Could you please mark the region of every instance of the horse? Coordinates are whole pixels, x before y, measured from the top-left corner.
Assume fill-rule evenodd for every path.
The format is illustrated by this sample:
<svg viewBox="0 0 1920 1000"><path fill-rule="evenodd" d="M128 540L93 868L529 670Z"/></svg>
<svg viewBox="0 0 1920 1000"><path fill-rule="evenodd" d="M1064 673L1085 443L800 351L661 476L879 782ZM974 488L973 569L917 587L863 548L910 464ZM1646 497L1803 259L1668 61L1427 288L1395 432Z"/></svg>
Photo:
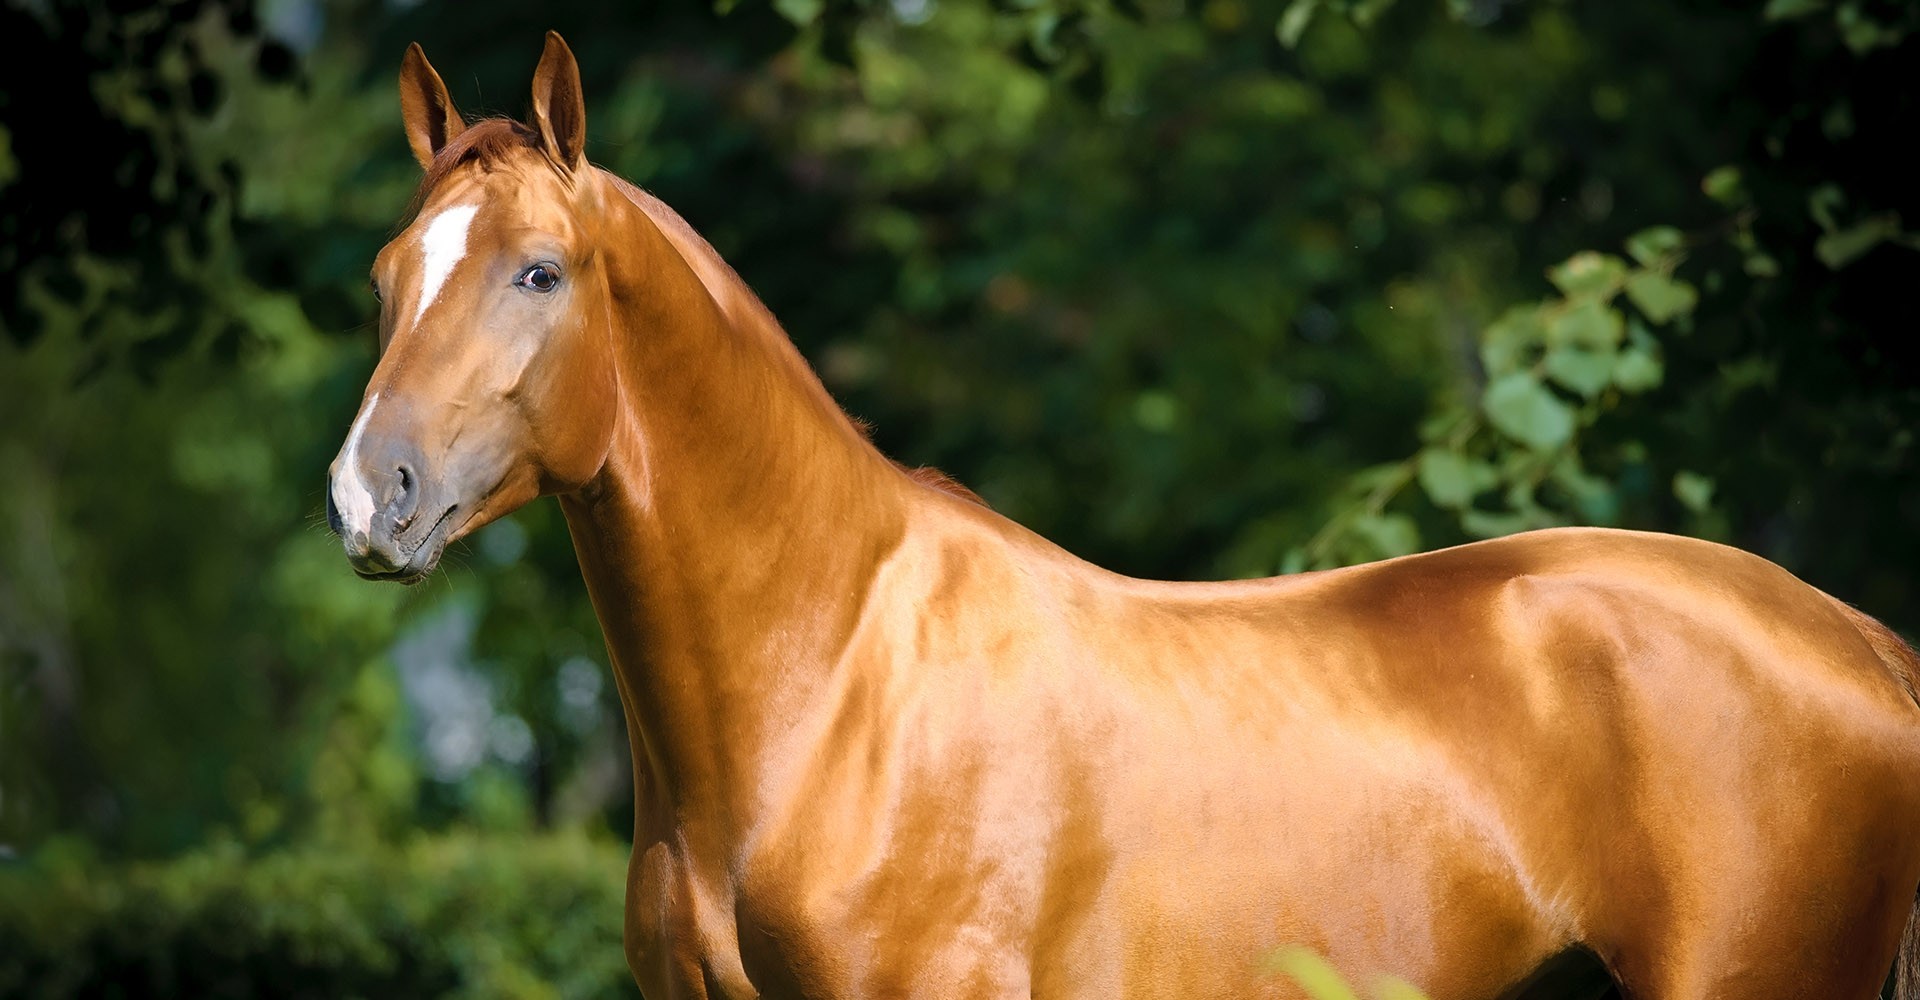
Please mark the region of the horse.
<svg viewBox="0 0 1920 1000"><path fill-rule="evenodd" d="M1335 570L1229 583L1131 579L1078 559L937 477L914 474L883 455L835 402L764 306L701 237L659 199L586 160L583 92L574 56L551 32L533 77L531 120L464 120L417 44L399 72L404 133L424 173L410 218L372 263L382 351L328 480L327 513L353 570L369 580L420 581L450 543L543 494L557 496L604 636L632 750L635 813L622 942L634 978L648 997L1299 997L1270 963L1280 948L1308 948L1349 978L1396 976L1437 1000L1618 994L1636 1000L1876 997L1898 957L1900 997L1913 997L1920 856L1920 658L1889 629L1760 557L1699 539L1598 528L1544 530Z"/></svg>

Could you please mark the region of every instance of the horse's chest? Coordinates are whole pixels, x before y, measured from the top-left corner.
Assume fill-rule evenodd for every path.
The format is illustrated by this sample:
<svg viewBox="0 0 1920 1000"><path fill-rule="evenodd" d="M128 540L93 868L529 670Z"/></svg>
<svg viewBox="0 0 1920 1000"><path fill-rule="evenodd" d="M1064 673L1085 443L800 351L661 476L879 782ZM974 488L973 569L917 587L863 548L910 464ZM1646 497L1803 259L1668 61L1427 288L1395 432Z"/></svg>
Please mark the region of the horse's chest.
<svg viewBox="0 0 1920 1000"><path fill-rule="evenodd" d="M933 874L923 858L859 869L843 868L846 858L831 860L832 844L813 844L808 851L818 856L813 866L765 865L750 867L738 890L735 912L739 956L748 976L764 995L853 996L987 996L1025 993L1026 977L1024 948L1030 924L1003 880L987 872Z"/></svg>
<svg viewBox="0 0 1920 1000"><path fill-rule="evenodd" d="M913 995L948 996L1026 995L1025 949L1014 946L1029 933L1000 878L977 871L971 879L957 871L929 879L924 864L883 865L871 870L847 868L846 847L817 841L745 863L738 878L703 878L698 864L660 842L634 856L630 872L625 938L629 961L647 996L761 997Z"/></svg>

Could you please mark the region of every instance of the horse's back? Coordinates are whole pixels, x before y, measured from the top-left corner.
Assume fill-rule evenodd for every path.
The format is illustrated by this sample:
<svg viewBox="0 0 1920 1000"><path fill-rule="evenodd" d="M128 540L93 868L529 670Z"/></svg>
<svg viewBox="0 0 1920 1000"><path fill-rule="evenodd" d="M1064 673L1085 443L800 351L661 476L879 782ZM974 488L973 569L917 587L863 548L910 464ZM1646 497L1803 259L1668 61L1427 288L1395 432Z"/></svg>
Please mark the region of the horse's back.
<svg viewBox="0 0 1920 1000"><path fill-rule="evenodd" d="M1912 696L1915 655L1894 633L1765 560L1729 547L1671 536L1579 529L1528 534L1327 575L1307 592L1275 596L1276 617L1298 616L1302 604L1345 657L1329 666L1326 684L1354 693L1348 705L1418 739L1466 793L1464 810L1503 844L1540 917L1603 956L1621 977L1651 995L1690 995L1736 986L1755 997L1798 980L1814 995L1850 995L1842 977L1891 950L1920 872L1913 834L1920 821L1920 712ZM1785 968L1751 962L1755 951L1791 959ZM1682 969L1671 958L1682 951L1696 964ZM1766 917L1744 926L1731 913Z"/></svg>
<svg viewBox="0 0 1920 1000"><path fill-rule="evenodd" d="M1882 945L1885 912L1908 905L1920 870L1910 831L1920 820L1920 715L1900 678L1904 643L1772 564L1726 547L1666 536L1584 529L1535 533L1332 572L1236 583L1178 584L1132 580L1095 569L982 512L943 499L883 568L846 660L846 695L807 755L817 763L767 843L833 845L749 866L800 916L753 908L756 923L817 928L810 953L850 959L847 942L886 939L896 945L846 966L851 979L924 991L928 974L1054 995L1287 995L1258 962L1282 945L1311 946L1354 976L1391 972L1424 984L1435 998L1490 996L1569 947L1588 947L1628 982L1676 982L1670 943L1725 932L1689 953L1727 955L1757 936L1786 956L1824 947L1832 963L1804 963L1798 974L1827 975ZM1726 912L1752 913L1766 929L1739 931ZM1838 901L1870 898L1874 913L1834 912Z"/></svg>
<svg viewBox="0 0 1920 1000"><path fill-rule="evenodd" d="M1624 978L1670 985L1714 970L1675 971L1664 956L1688 936L1691 953L1728 955L1767 939L1785 956L1805 953L1791 974L1826 983L1884 945L1889 907L1905 913L1920 866L1912 835L1920 820L1920 713L1911 694L1915 656L1893 633L1765 560L1733 548L1674 536L1593 529L1538 532L1339 571L1233 585L1117 584L1136 597L1131 621L1088 630L1129 704L1160 702L1162 718L1131 720L1166 736L1165 752L1216 755L1186 799L1173 781L1152 782L1121 813L1167 823L1199 801L1216 810L1232 788L1267 815L1229 813L1228 834L1201 833L1225 878L1249 884L1246 868L1262 850L1318 859L1313 865L1271 859L1270 932L1325 950L1362 972L1388 965L1451 992L1473 996L1489 968L1448 970L1408 959L1415 954L1540 954L1576 944L1593 949ZM1730 929L1729 911L1772 914L1766 931ZM1203 851L1170 883L1199 884L1209 863ZM1840 900L1872 900L1861 913L1833 912Z"/></svg>
<svg viewBox="0 0 1920 1000"><path fill-rule="evenodd" d="M1890 629L1759 557L1729 546L1678 536L1608 529L1573 528L1538 531L1339 570L1227 584L1169 584L1129 580L1160 627L1171 645L1194 645L1206 633L1260 647L1240 657L1248 685L1307 678L1311 684L1346 687L1346 698L1444 713L1463 690L1482 684L1509 685L1537 700L1579 696L1612 670L1616 681L1644 685L1651 697L1661 685L1724 684L1753 694L1798 689L1803 696L1858 699L1909 723L1920 722L1914 691L1920 658ZM1150 630L1126 638L1150 651L1160 644Z"/></svg>

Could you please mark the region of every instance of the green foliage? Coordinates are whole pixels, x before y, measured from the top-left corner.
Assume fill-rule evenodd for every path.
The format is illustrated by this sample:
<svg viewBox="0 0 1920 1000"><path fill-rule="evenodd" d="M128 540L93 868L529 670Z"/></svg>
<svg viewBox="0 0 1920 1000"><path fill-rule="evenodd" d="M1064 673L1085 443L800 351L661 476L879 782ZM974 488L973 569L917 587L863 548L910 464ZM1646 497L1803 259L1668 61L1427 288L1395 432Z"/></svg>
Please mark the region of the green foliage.
<svg viewBox="0 0 1920 1000"><path fill-rule="evenodd" d="M32 77L0 98L6 121L0 132L0 271L12 287L0 300L0 343L22 346L42 335L47 310L71 310L98 320L88 330L88 375L110 364L146 372L159 359L205 338L234 338L229 316L201 308L210 270L218 274L230 233L235 164L190 139L214 117L228 88L285 79L292 57L284 46L261 33L246 4L159 16L101 18L92 4L69 2L0 6L0 62ZM245 67L217 65L206 56L207 43L245 57Z"/></svg>
<svg viewBox="0 0 1920 1000"><path fill-rule="evenodd" d="M315 847L253 855L230 843L215 843L163 864L112 865L76 857L61 844L50 845L34 863L0 873L0 995L30 1000L91 996L552 998L638 996L620 950L624 852L614 845L571 835L505 838L455 834L351 851Z"/></svg>
<svg viewBox="0 0 1920 1000"><path fill-rule="evenodd" d="M1287 976L1300 986L1312 1000L1360 1000L1361 996L1331 964L1310 949L1296 946L1277 949L1267 960L1268 970ZM1421 991L1395 976L1377 976L1372 981L1367 996L1372 1000L1424 1000L1425 996Z"/></svg>
<svg viewBox="0 0 1920 1000"><path fill-rule="evenodd" d="M1904 232L1898 211L1847 211L1849 197L1838 183L1820 183L1807 193L1807 214L1819 227L1817 239L1784 246L1775 232L1793 192L1749 182L1781 167L1724 163L1706 172L1699 190L1727 216L1691 236L1672 225L1645 228L1625 239L1629 261L1588 250L1575 254L1547 275L1563 298L1510 310L1483 332L1479 352L1484 372L1476 414L1463 402L1443 403L1425 425L1425 447L1407 461L1357 474L1326 528L1280 563L1288 571L1402 554L1415 550L1413 529L1386 534L1377 528L1385 519L1420 524L1419 514L1387 511L1406 482L1417 481L1431 506L1452 514L1465 535L1482 537L1565 523L1619 523L1628 507L1646 517L1649 450L1629 432L1624 437L1601 418L1618 410L1634 412L1628 398L1654 394L1669 377L1668 354L1678 348L1694 354L1709 343L1693 332L1704 325L1723 346L1729 320L1763 330L1752 303L1778 296L1791 254L1809 255L1833 272L1846 268L1883 245L1920 248L1920 237ZM1833 10L1841 41L1854 59L1905 41L1916 27L1913 11L1869 13L1866 5L1848 2ZM1724 505L1750 495L1716 491L1715 478L1682 465L1672 471L1672 491L1685 529L1722 537L1729 530ZM1700 290L1674 272L1691 251L1736 253L1747 285L1734 292L1721 269L1706 269L1707 287L1722 298L1703 302ZM1732 364L1717 356L1725 392L1737 394L1782 371L1773 363ZM1835 99L1821 118L1828 139L1852 138L1859 125L1856 95ZM1826 10L1829 4L1775 1L1762 14L1764 21L1795 20ZM1744 427L1695 424L1681 435L1704 443L1718 434L1742 435ZM1776 161L1786 155L1778 131L1764 143ZM1780 350L1762 337L1747 348L1764 357ZM1911 436L1903 430L1893 434L1896 449Z"/></svg>
<svg viewBox="0 0 1920 1000"><path fill-rule="evenodd" d="M1625 244L1636 265L1607 254L1582 251L1547 272L1561 296L1509 310L1482 333L1480 357L1488 380L1471 410L1464 402L1445 407L1427 423L1426 446L1405 461L1360 475L1350 487L1353 504L1281 565L1289 572L1417 552L1421 538L1411 517L1384 511L1404 485L1417 481L1430 504L1453 515L1463 533L1480 538L1567 523L1614 523L1620 505L1615 485L1587 470L1579 436L1625 397L1658 388L1664 372L1659 345L1648 328L1684 322L1698 302L1697 292L1670 272L1683 259L1684 237L1670 226L1636 232ZM1623 296L1639 314L1630 320L1618 302Z"/></svg>

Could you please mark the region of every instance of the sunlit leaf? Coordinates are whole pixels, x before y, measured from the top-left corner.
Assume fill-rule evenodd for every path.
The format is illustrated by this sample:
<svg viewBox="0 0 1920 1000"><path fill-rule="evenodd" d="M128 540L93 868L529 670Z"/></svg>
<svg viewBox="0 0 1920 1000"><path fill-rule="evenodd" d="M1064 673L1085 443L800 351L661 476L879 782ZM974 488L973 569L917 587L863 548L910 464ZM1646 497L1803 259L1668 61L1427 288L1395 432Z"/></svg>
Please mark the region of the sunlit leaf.
<svg viewBox="0 0 1920 1000"><path fill-rule="evenodd" d="M1363 515L1355 519L1350 527L1351 532L1366 544L1371 551L1383 557L1399 556L1419 551L1421 546L1418 530L1411 518L1400 514Z"/></svg>
<svg viewBox="0 0 1920 1000"><path fill-rule="evenodd" d="M1552 342L1557 345L1575 345L1597 350L1611 349L1619 343L1624 333L1624 320L1620 312L1597 301L1590 300L1559 313L1548 326Z"/></svg>
<svg viewBox="0 0 1920 1000"><path fill-rule="evenodd" d="M1493 538L1528 530L1535 526L1526 515L1505 512L1495 513L1477 510L1466 510L1461 515L1461 527L1467 534L1480 538Z"/></svg>
<svg viewBox="0 0 1920 1000"><path fill-rule="evenodd" d="M1627 239L1625 246L1630 256L1642 265L1650 265L1681 247L1684 242L1684 236L1679 230L1671 226L1655 226L1640 231Z"/></svg>
<svg viewBox="0 0 1920 1000"><path fill-rule="evenodd" d="M1625 263L1616 257L1592 251L1582 251L1548 271L1550 279L1569 299L1609 297L1616 291L1626 271Z"/></svg>
<svg viewBox="0 0 1920 1000"><path fill-rule="evenodd" d="M1611 524L1616 520L1618 513L1618 498L1611 481L1586 471L1576 453L1569 452L1557 459L1549 476L1550 481L1572 498L1583 520L1590 524Z"/></svg>
<svg viewBox="0 0 1920 1000"><path fill-rule="evenodd" d="M824 0L773 0L774 9L793 24L803 27L810 25L818 18L824 6Z"/></svg>
<svg viewBox="0 0 1920 1000"><path fill-rule="evenodd" d="M1394 4L1395 0L1353 0L1347 10L1347 15L1358 25L1364 28L1372 25Z"/></svg>
<svg viewBox="0 0 1920 1000"><path fill-rule="evenodd" d="M1689 285L1656 271L1638 271L1627 280L1626 291L1629 298L1647 318L1657 324L1663 324L1674 318L1691 312L1698 302L1698 293Z"/></svg>
<svg viewBox="0 0 1920 1000"><path fill-rule="evenodd" d="M1683 470L1674 474L1672 482L1672 490L1675 497L1687 508L1696 513L1704 513L1709 509L1715 488L1715 482L1710 478L1694 472Z"/></svg>
<svg viewBox="0 0 1920 1000"><path fill-rule="evenodd" d="M1492 487L1499 479L1491 464L1442 448L1429 448L1421 452L1417 465L1417 476L1423 490L1436 505L1446 508L1460 508L1470 503L1474 497Z"/></svg>
<svg viewBox="0 0 1920 1000"><path fill-rule="evenodd" d="M1482 364L1490 375L1497 376L1518 370L1530 364L1540 351L1547 332L1536 306L1511 307L1483 333L1480 349Z"/></svg>
<svg viewBox="0 0 1920 1000"><path fill-rule="evenodd" d="M1555 347L1548 352L1544 361L1545 372L1556 383L1585 397L1592 398L1608 385L1613 375L1614 355L1611 350L1595 350L1569 344Z"/></svg>
<svg viewBox="0 0 1920 1000"><path fill-rule="evenodd" d="M1735 204L1745 200L1745 196L1740 168L1728 165L1714 169L1703 178L1701 186L1703 192L1710 198L1723 204Z"/></svg>
<svg viewBox="0 0 1920 1000"><path fill-rule="evenodd" d="M1659 386L1664 379L1664 363L1654 352L1637 347L1630 347L1618 354L1614 362L1612 376L1614 384L1624 392L1633 393L1645 392Z"/></svg>
<svg viewBox="0 0 1920 1000"><path fill-rule="evenodd" d="M1163 390L1150 390L1137 395L1134 404L1134 418L1140 426L1150 431L1165 432L1173 429L1179 420L1179 404L1173 395Z"/></svg>
<svg viewBox="0 0 1920 1000"><path fill-rule="evenodd" d="M1273 969L1291 978L1315 1000L1358 1000L1357 996L1337 971L1323 958L1303 947L1291 946L1279 949L1268 962Z"/></svg>
<svg viewBox="0 0 1920 1000"><path fill-rule="evenodd" d="M1492 425L1509 437L1537 450L1549 449L1563 444L1571 437L1575 422L1572 410L1541 383L1526 373L1516 373L1502 377L1489 384L1482 397L1482 407Z"/></svg>
<svg viewBox="0 0 1920 1000"><path fill-rule="evenodd" d="M1829 269L1838 270L1871 250L1882 242L1900 236L1900 217L1889 212L1867 218L1851 226L1828 232L1816 241L1815 254Z"/></svg>
<svg viewBox="0 0 1920 1000"><path fill-rule="evenodd" d="M1425 994L1407 981L1394 976L1381 976L1374 980L1372 990L1373 1000L1427 1000Z"/></svg>
<svg viewBox="0 0 1920 1000"><path fill-rule="evenodd" d="M1294 0L1281 15L1276 27L1276 35L1283 46L1289 49L1295 48L1312 20L1320 4L1320 0Z"/></svg>
<svg viewBox="0 0 1920 1000"><path fill-rule="evenodd" d="M1906 29L1900 24L1883 24L1865 11L1862 4L1856 0L1842 5L1837 12L1835 21L1840 28L1843 42L1857 55L1864 55L1875 49L1897 45L1905 37Z"/></svg>

